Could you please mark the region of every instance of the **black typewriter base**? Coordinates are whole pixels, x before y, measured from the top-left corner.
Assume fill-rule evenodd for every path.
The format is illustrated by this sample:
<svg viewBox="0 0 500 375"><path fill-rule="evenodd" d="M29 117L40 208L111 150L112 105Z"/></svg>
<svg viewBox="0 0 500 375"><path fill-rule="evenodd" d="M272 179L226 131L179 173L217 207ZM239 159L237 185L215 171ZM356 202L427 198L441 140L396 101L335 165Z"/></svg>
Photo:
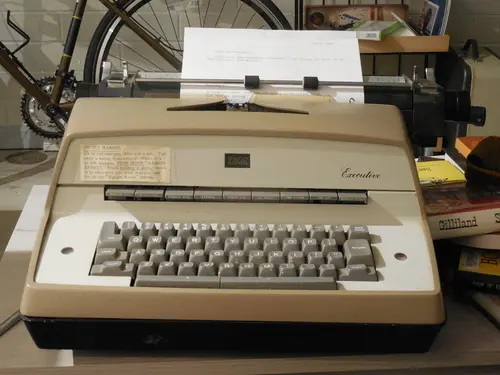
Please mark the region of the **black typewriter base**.
<svg viewBox="0 0 500 375"><path fill-rule="evenodd" d="M66 319L22 317L36 345L42 349L107 350L186 350L221 351L246 354L260 352L307 354L322 353L350 355L357 354L414 353L428 351L443 325L342 324L283 323L245 322L160 321L148 320Z"/></svg>

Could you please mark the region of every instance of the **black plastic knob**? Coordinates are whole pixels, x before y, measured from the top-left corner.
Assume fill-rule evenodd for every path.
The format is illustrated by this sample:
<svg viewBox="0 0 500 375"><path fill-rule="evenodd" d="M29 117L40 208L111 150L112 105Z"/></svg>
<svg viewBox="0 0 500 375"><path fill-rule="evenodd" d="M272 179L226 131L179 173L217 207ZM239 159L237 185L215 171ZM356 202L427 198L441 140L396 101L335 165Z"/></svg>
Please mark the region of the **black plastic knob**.
<svg viewBox="0 0 500 375"><path fill-rule="evenodd" d="M477 106L472 106L471 103L470 93L467 91L462 90L458 91L445 91L445 118L449 121L463 122L481 127L485 125L486 121L486 108Z"/></svg>
<svg viewBox="0 0 500 375"><path fill-rule="evenodd" d="M476 126L481 127L485 126L486 122L487 111L485 107L473 106L471 108L470 114L469 123Z"/></svg>

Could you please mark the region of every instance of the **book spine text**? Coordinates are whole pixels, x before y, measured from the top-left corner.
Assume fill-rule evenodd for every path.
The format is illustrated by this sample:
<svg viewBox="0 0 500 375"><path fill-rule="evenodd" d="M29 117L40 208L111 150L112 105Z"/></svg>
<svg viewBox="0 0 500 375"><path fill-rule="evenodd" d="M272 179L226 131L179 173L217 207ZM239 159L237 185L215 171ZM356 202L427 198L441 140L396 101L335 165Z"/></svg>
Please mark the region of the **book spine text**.
<svg viewBox="0 0 500 375"><path fill-rule="evenodd" d="M466 236L470 236L491 233L500 231L500 209L496 208L497 209L490 209L451 214L436 215L428 217L428 223L432 236L433 240Z"/></svg>

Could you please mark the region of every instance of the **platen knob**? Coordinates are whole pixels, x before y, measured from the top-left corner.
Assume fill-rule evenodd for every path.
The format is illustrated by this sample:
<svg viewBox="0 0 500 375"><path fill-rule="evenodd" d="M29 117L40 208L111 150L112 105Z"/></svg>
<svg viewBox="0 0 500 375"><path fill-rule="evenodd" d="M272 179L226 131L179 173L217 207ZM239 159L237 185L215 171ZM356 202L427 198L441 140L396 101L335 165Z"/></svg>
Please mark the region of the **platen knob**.
<svg viewBox="0 0 500 375"><path fill-rule="evenodd" d="M471 103L470 93L466 91L445 91L445 104L446 110L445 117L447 121L465 122L477 126L484 126L486 122L486 108L477 106L472 106Z"/></svg>
<svg viewBox="0 0 500 375"><path fill-rule="evenodd" d="M472 106L471 108L469 122L471 124L479 127L483 127L486 123L486 116L487 112L485 107L476 106Z"/></svg>

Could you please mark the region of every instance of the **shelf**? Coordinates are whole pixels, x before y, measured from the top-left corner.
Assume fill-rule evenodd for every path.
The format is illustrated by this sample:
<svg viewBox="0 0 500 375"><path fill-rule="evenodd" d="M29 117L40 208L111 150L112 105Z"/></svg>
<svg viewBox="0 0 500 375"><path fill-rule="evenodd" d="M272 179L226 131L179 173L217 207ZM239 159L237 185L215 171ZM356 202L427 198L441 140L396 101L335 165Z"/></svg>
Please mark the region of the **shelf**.
<svg viewBox="0 0 500 375"><path fill-rule="evenodd" d="M402 53L429 53L448 52L450 45L450 38L447 34L443 36L389 36L381 41L371 41L361 40L359 41L360 51L363 54L379 54Z"/></svg>
<svg viewBox="0 0 500 375"><path fill-rule="evenodd" d="M342 30L346 27L349 27L349 22L339 16L347 9L354 11L359 19L386 21L390 20L394 20L392 13L396 14L402 19L408 20L408 5L400 4L385 4L381 5L367 4L362 5L309 5L305 6L302 18L304 30ZM363 54L396 54L419 53L433 53L448 52L450 47L450 38L448 35L438 36L411 35L395 32L398 35L388 36L381 41L371 41L359 40L360 52Z"/></svg>

